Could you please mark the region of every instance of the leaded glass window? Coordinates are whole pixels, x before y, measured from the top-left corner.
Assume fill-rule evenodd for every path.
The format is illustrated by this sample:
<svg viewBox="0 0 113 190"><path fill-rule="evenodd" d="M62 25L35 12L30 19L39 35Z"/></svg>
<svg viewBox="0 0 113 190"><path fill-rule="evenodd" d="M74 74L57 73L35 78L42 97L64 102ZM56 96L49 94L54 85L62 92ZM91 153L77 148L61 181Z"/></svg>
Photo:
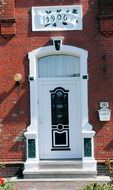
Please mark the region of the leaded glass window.
<svg viewBox="0 0 113 190"><path fill-rule="evenodd" d="M61 150L65 149L69 150L69 122L68 105L68 96L69 90L66 90L60 87L59 87L57 88L56 88L52 91L50 91L51 95L51 120L52 138L52 150Z"/></svg>

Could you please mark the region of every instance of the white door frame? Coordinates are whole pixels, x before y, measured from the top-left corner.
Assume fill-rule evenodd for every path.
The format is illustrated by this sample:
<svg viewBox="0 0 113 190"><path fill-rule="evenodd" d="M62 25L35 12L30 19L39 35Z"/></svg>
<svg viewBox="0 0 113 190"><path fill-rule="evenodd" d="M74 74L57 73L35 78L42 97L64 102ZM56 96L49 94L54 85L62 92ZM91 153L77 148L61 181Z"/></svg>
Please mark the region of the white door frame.
<svg viewBox="0 0 113 190"><path fill-rule="evenodd" d="M81 95L80 97L81 103L80 101L81 113L81 118L80 116L81 122L80 120L81 125L82 141L82 152L83 168L91 168L96 171L96 162L94 158L94 143L93 138L95 134L96 133L92 130L92 126L89 124L88 120L88 82L87 65L87 61L88 53L86 50L72 46L64 45L61 46L60 51L56 51L53 45L49 46L47 46L39 48L30 52L29 52L28 56L29 60L29 70L30 90L30 118L31 122L27 129L25 133L27 145L27 159L25 163L25 170L31 167L37 163L39 162L39 149L38 128L38 121L37 117L38 113L37 105L38 101L37 87L38 75L37 70L38 58L49 55L56 54L64 54L76 56L80 58L80 91ZM85 155L84 148L84 138L91 139L91 155L87 157L87 155ZM29 156L29 139L34 139L35 141L34 150L35 148L35 155L30 157Z"/></svg>

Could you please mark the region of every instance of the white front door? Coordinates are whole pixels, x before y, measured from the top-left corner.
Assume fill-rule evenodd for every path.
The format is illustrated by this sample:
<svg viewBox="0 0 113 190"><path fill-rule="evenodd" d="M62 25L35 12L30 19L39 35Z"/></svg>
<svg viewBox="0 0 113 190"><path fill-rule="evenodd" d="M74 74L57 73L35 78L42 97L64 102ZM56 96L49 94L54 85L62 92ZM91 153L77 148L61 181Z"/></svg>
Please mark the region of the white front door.
<svg viewBox="0 0 113 190"><path fill-rule="evenodd" d="M68 78L67 80L63 79L49 80L48 79L44 80L39 80L38 85L38 91L39 99L38 103L39 123L39 149L40 159L63 159L80 158L81 156L81 140L80 115L80 86L79 79L70 79Z"/></svg>

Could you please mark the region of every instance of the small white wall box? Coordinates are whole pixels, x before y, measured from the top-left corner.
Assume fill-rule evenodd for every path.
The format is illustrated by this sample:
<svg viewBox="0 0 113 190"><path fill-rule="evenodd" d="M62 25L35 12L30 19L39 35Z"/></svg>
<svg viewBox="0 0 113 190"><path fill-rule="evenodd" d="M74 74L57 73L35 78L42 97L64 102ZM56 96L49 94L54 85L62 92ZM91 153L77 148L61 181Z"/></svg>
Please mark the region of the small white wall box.
<svg viewBox="0 0 113 190"><path fill-rule="evenodd" d="M101 108L104 107L109 107L109 103L107 102L100 102L100 106Z"/></svg>
<svg viewBox="0 0 113 190"><path fill-rule="evenodd" d="M112 109L111 111L108 107L109 106L108 102L100 102L100 107L102 108L98 110L99 118L100 121L110 121L111 113Z"/></svg>

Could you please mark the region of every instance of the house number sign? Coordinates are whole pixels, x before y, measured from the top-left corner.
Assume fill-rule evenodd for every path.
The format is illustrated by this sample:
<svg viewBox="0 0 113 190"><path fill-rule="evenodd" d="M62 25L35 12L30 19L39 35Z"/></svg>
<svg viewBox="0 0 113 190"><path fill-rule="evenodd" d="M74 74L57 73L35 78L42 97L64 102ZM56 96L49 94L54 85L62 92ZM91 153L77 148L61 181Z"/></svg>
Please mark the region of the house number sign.
<svg viewBox="0 0 113 190"><path fill-rule="evenodd" d="M41 7L32 7L32 31L52 31L69 30L82 30L82 6L76 5L72 6L59 6Z"/></svg>

